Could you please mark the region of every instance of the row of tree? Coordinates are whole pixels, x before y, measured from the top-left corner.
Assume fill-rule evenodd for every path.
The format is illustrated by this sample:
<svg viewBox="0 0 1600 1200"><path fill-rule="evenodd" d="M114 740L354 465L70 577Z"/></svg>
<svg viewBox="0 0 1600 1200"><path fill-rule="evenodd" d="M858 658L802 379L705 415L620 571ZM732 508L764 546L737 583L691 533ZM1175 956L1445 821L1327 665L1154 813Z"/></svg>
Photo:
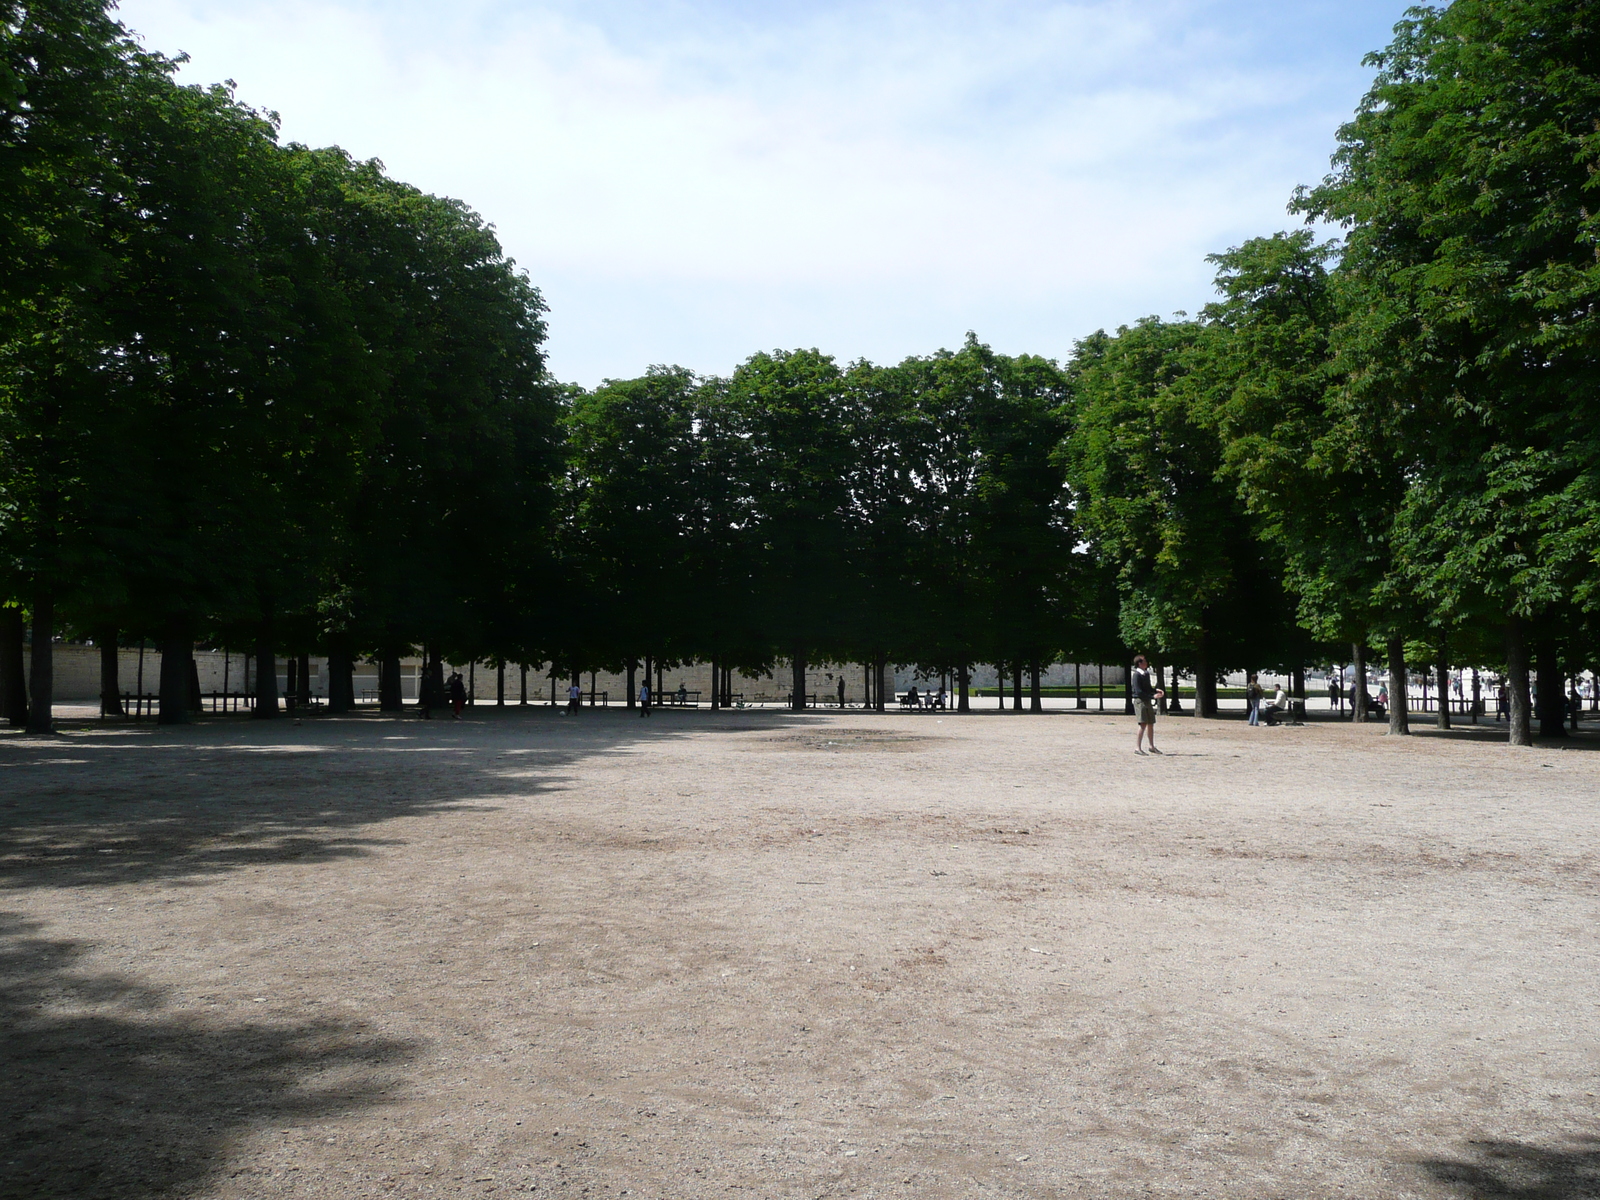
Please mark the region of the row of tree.
<svg viewBox="0 0 1600 1200"><path fill-rule="evenodd" d="M377 164L277 142L273 121L220 90L177 87L170 63L133 44L95 0L0 1L0 256L0 691L14 720L22 710L23 615L32 622L33 696L48 697L50 640L57 629L163 644L162 719L187 718L189 652L196 638L273 655L327 653L332 707L349 707L351 663L376 658L384 706L399 706L399 655L422 648L436 689L443 659L548 664L562 673L692 661L765 672L787 661L800 704L808 662L875 663L908 663L953 673L962 703L970 664L994 662L1013 677L1053 660L1114 661L1136 647L1196 677L1198 713L1213 716L1221 670L1355 660L1380 647L1391 677L1468 662L1506 673L1515 743L1532 738L1529 673L1536 663L1544 733L1559 733L1563 677L1600 660L1600 313L1600 42L1589 7L1569 0L1471 0L1414 12L1399 27L1323 184L1297 194L1293 208L1343 235L1321 243L1310 229L1255 240L1215 257L1219 298L1194 319L1150 320L1081 340L1068 363L999 355L977 341L895 365L841 364L815 350L758 354L721 379L667 367L591 390L556 385L544 372L542 302L473 212L389 180ZM277 712L275 672L257 669L259 716ZM1391 728L1406 729L1404 689L1395 689Z"/></svg>
<svg viewBox="0 0 1600 1200"><path fill-rule="evenodd" d="M0 2L0 599L0 689L10 718L48 729L52 638L67 629L114 648L119 639L151 637L163 648L163 720L187 719L190 649L199 636L271 654L315 649L331 656L334 700L349 704L352 658L371 653L390 663L389 689L398 699L398 658L418 642L485 646L503 636L526 595L538 595L560 454L559 397L544 372L542 302L481 219L461 204L425 195L338 151L278 144L274 118L240 105L226 89L177 86L173 64L132 41L100 0ZM31 715L20 675L23 611L31 622ZM262 713L277 711L274 671L259 671Z"/></svg>

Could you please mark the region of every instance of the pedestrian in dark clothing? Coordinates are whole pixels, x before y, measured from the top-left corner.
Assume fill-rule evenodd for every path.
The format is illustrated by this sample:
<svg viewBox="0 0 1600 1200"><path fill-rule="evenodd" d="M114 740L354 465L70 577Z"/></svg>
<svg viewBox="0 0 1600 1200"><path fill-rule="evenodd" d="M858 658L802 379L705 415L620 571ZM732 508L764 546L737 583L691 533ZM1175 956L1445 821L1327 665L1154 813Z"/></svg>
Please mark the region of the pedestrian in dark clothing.
<svg viewBox="0 0 1600 1200"><path fill-rule="evenodd" d="M1154 730L1158 701L1164 697L1164 690L1156 687L1145 656L1140 655L1135 658L1131 680L1138 730L1136 741L1136 754L1145 755L1144 743L1147 736L1149 740L1149 753L1161 755L1154 742Z"/></svg>
<svg viewBox="0 0 1600 1200"><path fill-rule="evenodd" d="M639 694L640 717L648 717L650 713L651 690L648 680L640 685Z"/></svg>
<svg viewBox="0 0 1600 1200"><path fill-rule="evenodd" d="M447 685L452 711L452 718L458 720L466 701L466 691L464 679L459 672L453 672L448 681Z"/></svg>

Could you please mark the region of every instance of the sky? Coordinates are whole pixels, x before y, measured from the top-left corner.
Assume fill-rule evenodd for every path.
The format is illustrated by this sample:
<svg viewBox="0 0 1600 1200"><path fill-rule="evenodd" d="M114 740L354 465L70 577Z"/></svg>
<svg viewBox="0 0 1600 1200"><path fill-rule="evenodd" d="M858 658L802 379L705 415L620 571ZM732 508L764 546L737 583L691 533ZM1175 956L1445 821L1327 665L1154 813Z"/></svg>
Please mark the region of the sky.
<svg viewBox="0 0 1600 1200"><path fill-rule="evenodd" d="M1285 210L1294 188L1324 176L1339 124L1350 117L1372 77L1361 57L1387 43L1404 3L1222 0L911 2L680 0L123 0L118 14L153 50L190 56L183 82L234 81L241 101L280 114L283 140L342 147L426 191L458 197L482 214L549 303L549 366L557 378L590 386L668 363L721 375L760 349L816 347L840 359L889 362L959 344L969 330L999 351L1069 358L1075 339L1153 314L1196 311L1212 297L1208 254L1300 222Z"/></svg>

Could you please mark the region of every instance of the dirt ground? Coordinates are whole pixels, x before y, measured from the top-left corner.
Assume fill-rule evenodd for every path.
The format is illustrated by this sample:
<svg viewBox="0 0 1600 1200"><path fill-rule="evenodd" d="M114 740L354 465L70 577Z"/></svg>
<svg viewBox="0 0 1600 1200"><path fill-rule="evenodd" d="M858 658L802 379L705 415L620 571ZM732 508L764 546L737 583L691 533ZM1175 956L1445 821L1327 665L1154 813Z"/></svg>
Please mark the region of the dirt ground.
<svg viewBox="0 0 1600 1200"><path fill-rule="evenodd" d="M52 739L0 736L0 1029L0 1196L11 1197L798 1197L1512 1197L1563 1200L1600 1196L1600 991L1596 988L1600 735L1522 751L1470 732L1388 739L1379 725L1248 729L1239 721L1164 720L1162 758L1134 757L1128 720L1092 714L914 716L584 712L479 710L461 723L360 717L265 724L225 718L177 731L78 724Z"/></svg>

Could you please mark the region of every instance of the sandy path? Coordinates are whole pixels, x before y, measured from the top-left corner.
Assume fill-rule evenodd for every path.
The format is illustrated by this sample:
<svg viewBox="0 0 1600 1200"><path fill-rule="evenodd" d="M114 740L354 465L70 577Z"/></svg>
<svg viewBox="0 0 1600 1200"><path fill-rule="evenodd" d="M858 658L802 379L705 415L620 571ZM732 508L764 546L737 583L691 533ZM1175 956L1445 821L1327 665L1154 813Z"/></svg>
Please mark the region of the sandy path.
<svg viewBox="0 0 1600 1200"><path fill-rule="evenodd" d="M0 877L5 941L0 1196L726 1196L1591 1197L1599 1194L1596 943L1600 739L1526 752L1467 737L1388 740L1376 726L1263 729L1177 718L1162 725L1166 759L1134 758L1126 721L1090 714L982 717L556 714L484 712L462 723L371 718L69 733L53 740L0 737Z"/></svg>

